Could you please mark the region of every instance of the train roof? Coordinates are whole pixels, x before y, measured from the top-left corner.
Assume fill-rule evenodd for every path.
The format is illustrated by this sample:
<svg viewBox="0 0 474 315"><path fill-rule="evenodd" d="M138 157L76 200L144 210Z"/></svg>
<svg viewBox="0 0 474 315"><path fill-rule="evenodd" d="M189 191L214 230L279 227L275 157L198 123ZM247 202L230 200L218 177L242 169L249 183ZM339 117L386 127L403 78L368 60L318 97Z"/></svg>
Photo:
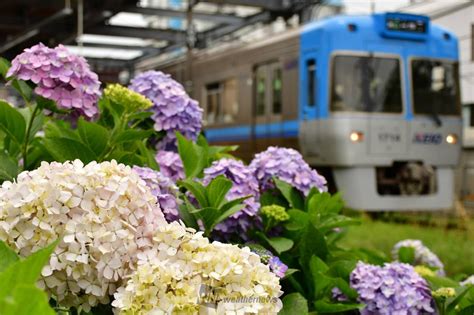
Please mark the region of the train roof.
<svg viewBox="0 0 474 315"><path fill-rule="evenodd" d="M368 15L341 15L310 23L304 26L301 31L302 50L311 50L321 46L319 43L325 43L324 48L332 50L368 50L376 50L382 48L394 53L398 50L410 50L416 54L437 56L441 58L449 58L458 59L458 40L454 33L442 27L432 23L427 16L393 12Z"/></svg>

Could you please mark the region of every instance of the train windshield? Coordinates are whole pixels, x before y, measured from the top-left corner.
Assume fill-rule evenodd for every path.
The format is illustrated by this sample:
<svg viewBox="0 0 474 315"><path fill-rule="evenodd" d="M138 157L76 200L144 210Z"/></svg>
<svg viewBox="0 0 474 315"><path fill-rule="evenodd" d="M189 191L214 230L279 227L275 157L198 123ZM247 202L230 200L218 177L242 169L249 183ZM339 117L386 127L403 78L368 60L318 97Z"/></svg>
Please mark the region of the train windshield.
<svg viewBox="0 0 474 315"><path fill-rule="evenodd" d="M460 101L458 64L454 62L436 60L422 59L416 59L411 62L414 114L445 115L460 115Z"/></svg>
<svg viewBox="0 0 474 315"><path fill-rule="evenodd" d="M396 58L392 58L368 56L345 56L339 55L334 57L333 61L332 76L331 101L331 110L338 111L390 113L402 113L402 95L400 73L400 61Z"/></svg>

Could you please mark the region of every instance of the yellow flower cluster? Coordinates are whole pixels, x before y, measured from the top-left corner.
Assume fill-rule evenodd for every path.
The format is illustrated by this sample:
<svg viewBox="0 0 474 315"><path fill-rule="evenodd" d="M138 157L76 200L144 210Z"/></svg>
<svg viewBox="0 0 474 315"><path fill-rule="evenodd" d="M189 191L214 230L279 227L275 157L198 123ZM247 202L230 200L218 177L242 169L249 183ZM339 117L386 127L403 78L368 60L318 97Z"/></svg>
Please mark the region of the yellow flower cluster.
<svg viewBox="0 0 474 315"><path fill-rule="evenodd" d="M124 107L131 112L141 110L145 110L149 108L153 105L151 101L146 97L123 86L119 84L110 84L105 88L104 92L105 96L114 102L120 104Z"/></svg>
<svg viewBox="0 0 474 315"><path fill-rule="evenodd" d="M267 206L263 206L260 211L262 215L274 220L278 222L282 222L287 221L290 217L286 211L284 207L276 205L271 205Z"/></svg>
<svg viewBox="0 0 474 315"><path fill-rule="evenodd" d="M438 298L447 298L452 297L456 295L455 289L450 287L442 287L432 292L433 297Z"/></svg>
<svg viewBox="0 0 474 315"><path fill-rule="evenodd" d="M436 276L436 273L434 271L427 267L422 265L419 265L414 267L415 270L420 276L425 277L431 277Z"/></svg>
<svg viewBox="0 0 474 315"><path fill-rule="evenodd" d="M242 249L234 245L215 242L211 243L201 233L185 227L176 221L168 225L160 226L153 236L155 247L149 251L140 256L139 265L126 284L119 288L114 296L115 300L112 304L118 313L123 315L132 314L136 315L145 314L187 314L198 313L203 311L220 314L276 314L281 308L281 302L279 297L282 293L278 277L273 274L266 265L262 264L259 257L246 247Z"/></svg>

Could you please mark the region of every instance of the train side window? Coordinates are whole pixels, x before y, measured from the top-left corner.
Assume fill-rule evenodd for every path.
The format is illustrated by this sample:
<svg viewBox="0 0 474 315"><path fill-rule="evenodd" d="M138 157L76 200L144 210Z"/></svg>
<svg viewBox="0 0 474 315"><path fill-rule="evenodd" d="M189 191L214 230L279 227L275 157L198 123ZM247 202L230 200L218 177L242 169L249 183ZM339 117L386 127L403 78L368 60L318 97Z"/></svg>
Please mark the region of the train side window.
<svg viewBox="0 0 474 315"><path fill-rule="evenodd" d="M256 88L256 115L259 116L263 116L265 113L265 102L266 86L266 82L265 75L264 71L258 71L256 81L257 81Z"/></svg>
<svg viewBox="0 0 474 315"><path fill-rule="evenodd" d="M219 83L206 84L206 98L207 102L206 111L206 115L207 123L212 124L218 122L219 119L222 100L222 85Z"/></svg>
<svg viewBox="0 0 474 315"><path fill-rule="evenodd" d="M316 63L315 59L310 59L306 61L307 73L307 88L308 106L312 107L316 105Z"/></svg>
<svg viewBox="0 0 474 315"><path fill-rule="evenodd" d="M222 82L218 82L206 85L206 101L207 105L206 110L206 118L208 124L221 123L230 123L234 122L238 114L238 102L237 79L230 79Z"/></svg>
<svg viewBox="0 0 474 315"><path fill-rule="evenodd" d="M273 114L281 114L282 110L282 73L281 68L278 67L273 70L273 81L272 85L273 95Z"/></svg>

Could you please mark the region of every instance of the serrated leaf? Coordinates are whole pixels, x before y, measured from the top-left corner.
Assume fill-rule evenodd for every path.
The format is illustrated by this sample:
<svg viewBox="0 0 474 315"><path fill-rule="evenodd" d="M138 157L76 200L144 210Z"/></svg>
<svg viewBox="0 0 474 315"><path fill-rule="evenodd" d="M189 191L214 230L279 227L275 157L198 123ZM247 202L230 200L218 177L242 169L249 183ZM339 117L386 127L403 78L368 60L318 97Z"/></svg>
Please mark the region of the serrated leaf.
<svg viewBox="0 0 474 315"><path fill-rule="evenodd" d="M297 209L304 210L304 200L301 193L295 188L289 184L277 178L274 178L275 185L285 198L291 207Z"/></svg>
<svg viewBox="0 0 474 315"><path fill-rule="evenodd" d="M86 121L81 117L78 122L78 131L82 141L96 156L95 161L103 153L107 146L109 139L109 134L107 129L100 125L96 123Z"/></svg>
<svg viewBox="0 0 474 315"><path fill-rule="evenodd" d="M291 293L285 296L284 296L282 301L283 303L283 307L281 311L280 310L279 315L296 315L294 314L303 315L307 315L308 313L308 307L307 300L299 293Z"/></svg>
<svg viewBox="0 0 474 315"><path fill-rule="evenodd" d="M232 182L228 179L221 175L211 180L211 182L207 185L206 189L207 197L210 206L218 208L225 202L225 198L227 193L232 187Z"/></svg>
<svg viewBox="0 0 474 315"><path fill-rule="evenodd" d="M45 147L54 159L59 162L72 161L76 159L80 159L83 163L89 163L95 159L95 154L86 146L81 142L66 138L45 138L44 141Z"/></svg>
<svg viewBox="0 0 474 315"><path fill-rule="evenodd" d="M17 262L19 259L18 255L2 241L0 241L0 273L2 272L9 266L13 263Z"/></svg>
<svg viewBox="0 0 474 315"><path fill-rule="evenodd" d="M12 139L19 144L22 144L25 139L26 127L26 122L22 115L14 108L6 102L0 100L0 129Z"/></svg>

